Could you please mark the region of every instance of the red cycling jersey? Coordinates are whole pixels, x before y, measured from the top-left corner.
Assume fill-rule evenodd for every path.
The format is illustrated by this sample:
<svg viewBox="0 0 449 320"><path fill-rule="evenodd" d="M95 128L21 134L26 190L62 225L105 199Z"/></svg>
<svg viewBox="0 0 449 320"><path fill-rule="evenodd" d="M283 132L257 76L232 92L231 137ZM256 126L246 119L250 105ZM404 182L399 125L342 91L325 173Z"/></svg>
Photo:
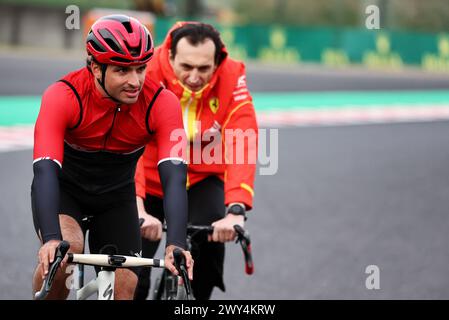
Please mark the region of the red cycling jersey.
<svg viewBox="0 0 449 320"><path fill-rule="evenodd" d="M182 114L178 99L174 94L151 81L146 81L136 103L129 105L121 105L109 98L102 96L96 87L92 73L86 67L66 75L61 81L50 86L43 95L41 107L35 128L34 161L42 159L52 159L62 166L64 151L64 142L74 149L82 151L104 151L121 154L131 153L141 148L153 139L157 145L157 157L159 162L167 158L182 158L182 152L171 154L171 150L180 150L180 148L172 148L182 140L170 140L170 134L178 128L181 134L183 130Z"/></svg>
<svg viewBox="0 0 449 320"><path fill-rule="evenodd" d="M185 137L180 104L175 95L152 82L146 81L136 103L128 105L121 104L101 95L95 84L93 75L86 67L67 75L59 82L52 85L45 91L35 129L32 199L33 214L36 230L40 230L44 242L54 239L62 239L57 216L60 211L60 186L69 186L76 189L78 194L101 195L117 190L134 193L134 174L137 161L143 152L143 147L150 141L156 143L158 147L154 154L162 164L158 166L165 178L170 181L168 191L171 199L179 199L185 191L185 183L182 179L184 172L182 166L176 168L168 159L184 160ZM172 201L167 212L172 218L171 233L167 235L167 243L185 246L185 220L182 215L184 203ZM63 169L58 171L56 163ZM88 212L94 209L86 208Z"/></svg>

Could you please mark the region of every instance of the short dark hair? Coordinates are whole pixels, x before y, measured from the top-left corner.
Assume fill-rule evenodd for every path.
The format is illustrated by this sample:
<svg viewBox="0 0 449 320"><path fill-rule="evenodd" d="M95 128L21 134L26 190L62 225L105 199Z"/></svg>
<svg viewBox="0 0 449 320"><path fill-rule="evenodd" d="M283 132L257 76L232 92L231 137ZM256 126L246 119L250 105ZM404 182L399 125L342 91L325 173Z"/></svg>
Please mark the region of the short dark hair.
<svg viewBox="0 0 449 320"><path fill-rule="evenodd" d="M202 43L207 39L211 39L215 45L215 62L218 66L227 55L222 50L224 46L219 33L212 25L204 23L187 23L181 27L174 30L170 33L172 40L170 49L173 59L176 55L176 48L179 41L180 40L185 37L191 45L195 46L200 43Z"/></svg>

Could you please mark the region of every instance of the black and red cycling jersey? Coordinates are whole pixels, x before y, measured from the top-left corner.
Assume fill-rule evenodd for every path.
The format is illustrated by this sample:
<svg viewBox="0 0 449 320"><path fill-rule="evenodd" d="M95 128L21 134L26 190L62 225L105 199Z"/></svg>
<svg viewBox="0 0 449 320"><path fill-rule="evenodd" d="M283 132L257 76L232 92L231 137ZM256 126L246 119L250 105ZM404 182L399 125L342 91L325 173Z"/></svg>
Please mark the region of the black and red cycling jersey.
<svg viewBox="0 0 449 320"><path fill-rule="evenodd" d="M183 127L181 111L177 97L169 91L163 89L153 81L146 81L137 102L131 105L121 105L107 97L103 97L95 86L93 75L86 67L67 75L60 81L52 85L45 91L35 129L34 160L48 158L56 161L62 166L64 159L64 142L75 149L88 152L93 151L104 151L121 154L131 153L141 148L152 139L156 140L158 147L158 160L171 157L170 150L178 141L170 141L170 135L173 130Z"/></svg>
<svg viewBox="0 0 449 320"><path fill-rule="evenodd" d="M43 94L41 106L35 127L34 146L34 175L33 188L34 196L33 205L44 242L61 238L57 216L57 197L50 195L54 191L57 195L59 190L42 190L55 185L52 180L73 184L90 194L101 194L134 183L135 166L147 142L154 141L158 144L157 155L159 163L172 159L183 160L183 151L178 144L185 142L182 116L179 101L174 94L151 81L146 80L136 103L128 105L121 104L108 97L103 97L94 84L95 79L88 68L82 68L67 75L62 79L49 87ZM56 179L47 173L37 182L37 176L48 169L36 168L36 163L44 163L51 167L48 163L57 163L61 170ZM183 244L184 239L176 237Z"/></svg>

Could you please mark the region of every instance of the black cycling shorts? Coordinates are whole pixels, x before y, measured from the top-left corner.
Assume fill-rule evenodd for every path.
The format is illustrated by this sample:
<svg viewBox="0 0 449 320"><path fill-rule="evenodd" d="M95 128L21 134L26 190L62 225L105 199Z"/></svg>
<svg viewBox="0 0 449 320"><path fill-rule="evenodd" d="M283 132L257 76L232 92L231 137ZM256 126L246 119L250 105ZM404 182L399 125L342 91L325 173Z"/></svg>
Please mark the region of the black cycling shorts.
<svg viewBox="0 0 449 320"><path fill-rule="evenodd" d="M136 202L135 185L131 184L126 185L115 190L99 194L91 194L72 184L60 180L60 214L65 214L75 219L79 224L85 236L87 230L89 230L88 241L90 253L99 253L104 246L111 245L117 247L117 254L124 255L133 255L141 252L141 241ZM35 229L38 234L37 220L33 211L33 217ZM130 268L134 273L139 274L141 268L137 267L135 268ZM87 217L90 217L86 223L83 219ZM100 268L96 268L97 273Z"/></svg>

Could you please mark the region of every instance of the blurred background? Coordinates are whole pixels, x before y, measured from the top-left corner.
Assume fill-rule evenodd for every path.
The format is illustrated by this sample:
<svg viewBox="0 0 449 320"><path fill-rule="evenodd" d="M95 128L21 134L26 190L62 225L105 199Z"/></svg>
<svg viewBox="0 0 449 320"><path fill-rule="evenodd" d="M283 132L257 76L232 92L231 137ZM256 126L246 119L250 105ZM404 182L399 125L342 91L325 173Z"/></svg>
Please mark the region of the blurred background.
<svg viewBox="0 0 449 320"><path fill-rule="evenodd" d="M228 244L225 271L226 292L214 291L213 299L449 299L449 293L449 216L449 122L449 2L444 0L139 0L0 0L0 215L2 222L0 226L0 299L30 299L32 274L39 244L33 229L29 196L32 177L33 125L39 110L41 93L52 83L71 71L85 66L84 37L93 21L104 14L125 13L140 19L152 31L156 44L160 44L171 26L178 20L198 20L211 23L219 30L231 56L246 63L248 84L253 96L259 124L265 134L260 141L265 162L259 161L259 169L270 165L276 168L274 175L257 175L255 189L255 204L246 225L252 236L256 272L253 276L245 276L243 269L243 259L238 245ZM379 273L370 274L372 264Z"/></svg>
<svg viewBox="0 0 449 320"><path fill-rule="evenodd" d="M9 46L28 46L61 49L83 49L84 37L95 18L109 12L129 10L149 26L155 36L156 43L160 43L173 23L178 20L195 19L211 22L221 30L223 38L235 58L292 64L301 63L317 63L333 66L343 66L351 64L360 64L370 67L400 68L404 66L415 66L434 71L448 70L449 40L444 33L449 27L449 4L443 0L420 1L416 0L275 0L232 0L228 1L210 0L78 0L68 1L46 0L0 0L1 45ZM365 29L369 14L365 8L374 4L379 10L379 32ZM64 26L74 5L79 11L80 22L72 30Z"/></svg>

